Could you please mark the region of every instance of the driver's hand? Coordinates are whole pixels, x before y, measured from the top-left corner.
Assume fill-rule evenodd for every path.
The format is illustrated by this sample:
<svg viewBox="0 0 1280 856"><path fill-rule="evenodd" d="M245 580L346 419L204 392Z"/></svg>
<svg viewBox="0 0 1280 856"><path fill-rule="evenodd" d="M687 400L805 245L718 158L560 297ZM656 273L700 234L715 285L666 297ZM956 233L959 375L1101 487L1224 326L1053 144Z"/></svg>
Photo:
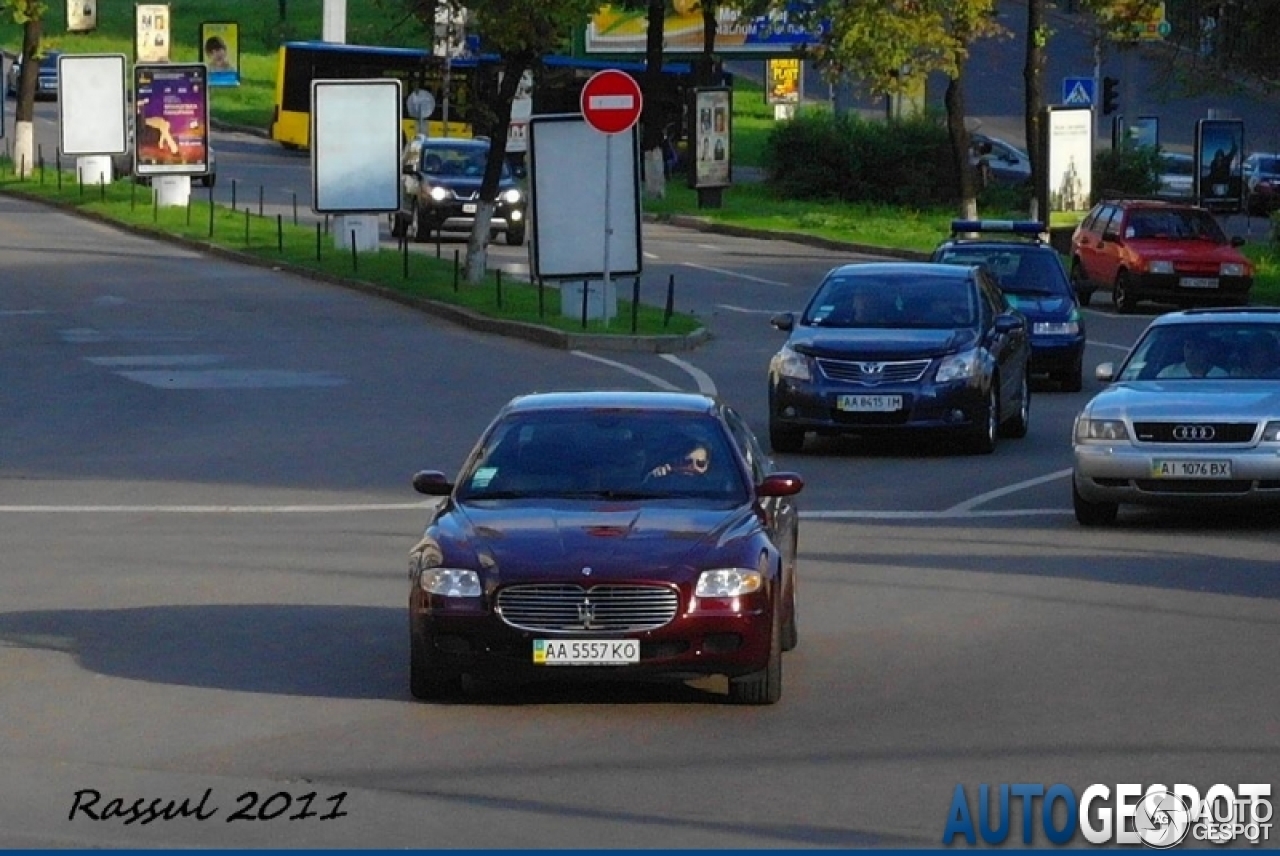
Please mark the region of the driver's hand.
<svg viewBox="0 0 1280 856"><path fill-rule="evenodd" d="M662 464L650 471L649 475L653 477L661 477L670 474L674 467L670 464Z"/></svg>

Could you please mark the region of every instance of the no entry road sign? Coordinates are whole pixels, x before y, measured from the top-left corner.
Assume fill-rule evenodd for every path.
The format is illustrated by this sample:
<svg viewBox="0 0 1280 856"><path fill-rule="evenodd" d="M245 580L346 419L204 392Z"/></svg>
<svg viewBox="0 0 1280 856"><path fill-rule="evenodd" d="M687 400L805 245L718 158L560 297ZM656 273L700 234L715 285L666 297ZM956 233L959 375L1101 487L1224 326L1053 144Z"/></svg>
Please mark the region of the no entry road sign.
<svg viewBox="0 0 1280 856"><path fill-rule="evenodd" d="M605 69L594 74L583 87L580 98L581 111L586 122L596 130L606 134L618 134L630 130L639 118L642 108L642 95L638 83L628 73L615 69Z"/></svg>

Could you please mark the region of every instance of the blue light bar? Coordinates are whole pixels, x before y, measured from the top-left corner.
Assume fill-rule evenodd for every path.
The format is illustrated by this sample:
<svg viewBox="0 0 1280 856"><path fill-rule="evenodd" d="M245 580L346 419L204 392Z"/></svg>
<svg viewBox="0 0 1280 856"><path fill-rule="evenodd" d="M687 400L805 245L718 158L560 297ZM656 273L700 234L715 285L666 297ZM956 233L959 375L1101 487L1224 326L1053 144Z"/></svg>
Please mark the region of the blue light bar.
<svg viewBox="0 0 1280 856"><path fill-rule="evenodd" d="M952 234L967 233L1006 233L1019 235L1036 236L1044 235L1048 230L1046 224L1036 221L996 220L952 220L951 229Z"/></svg>

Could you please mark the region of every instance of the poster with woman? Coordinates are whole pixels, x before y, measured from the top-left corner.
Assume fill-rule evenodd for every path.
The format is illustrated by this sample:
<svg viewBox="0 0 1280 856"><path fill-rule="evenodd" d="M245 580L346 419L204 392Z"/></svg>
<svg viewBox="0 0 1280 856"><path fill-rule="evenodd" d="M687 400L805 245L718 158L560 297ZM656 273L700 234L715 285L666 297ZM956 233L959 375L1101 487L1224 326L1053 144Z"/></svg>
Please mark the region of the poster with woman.
<svg viewBox="0 0 1280 856"><path fill-rule="evenodd" d="M1202 119L1197 121L1196 131L1195 160L1198 165L1195 190L1200 205L1216 212L1235 213L1243 209L1243 183L1242 163L1244 147L1244 125L1241 119Z"/></svg>
<svg viewBox="0 0 1280 856"><path fill-rule="evenodd" d="M240 48L238 34L238 22L203 22L200 26L199 39L200 59L208 68L208 86L240 86Z"/></svg>

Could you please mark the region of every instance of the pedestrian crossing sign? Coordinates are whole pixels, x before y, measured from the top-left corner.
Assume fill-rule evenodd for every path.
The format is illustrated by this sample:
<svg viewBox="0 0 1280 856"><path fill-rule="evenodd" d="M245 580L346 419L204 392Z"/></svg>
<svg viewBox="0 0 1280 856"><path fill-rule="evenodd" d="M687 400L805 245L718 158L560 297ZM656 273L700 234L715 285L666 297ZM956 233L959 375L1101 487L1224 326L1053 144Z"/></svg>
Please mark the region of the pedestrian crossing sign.
<svg viewBox="0 0 1280 856"><path fill-rule="evenodd" d="M1063 96L1062 101L1064 105L1073 106L1091 106L1094 102L1094 81L1092 77L1065 77L1063 81Z"/></svg>

